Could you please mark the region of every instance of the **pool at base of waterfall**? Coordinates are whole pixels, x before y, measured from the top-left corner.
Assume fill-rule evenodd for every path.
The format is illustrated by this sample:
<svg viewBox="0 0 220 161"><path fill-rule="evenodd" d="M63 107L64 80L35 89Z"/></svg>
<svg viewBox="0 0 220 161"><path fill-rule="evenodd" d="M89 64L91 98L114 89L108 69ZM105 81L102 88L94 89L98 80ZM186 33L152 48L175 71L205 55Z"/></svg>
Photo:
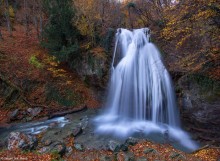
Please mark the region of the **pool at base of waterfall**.
<svg viewBox="0 0 220 161"><path fill-rule="evenodd" d="M118 117L114 116L116 117L106 115L102 115L102 116L97 117L93 120L96 128L95 131L96 134L105 136L123 141L130 137L133 137L143 139L147 139L151 141L153 141L164 144L170 144L174 146L176 148L183 151L187 152L191 152L199 148L199 144L192 140L189 134L184 131L180 128L178 128L172 127L167 124L161 123L155 123L151 121L138 120L124 119L123 120Z"/></svg>

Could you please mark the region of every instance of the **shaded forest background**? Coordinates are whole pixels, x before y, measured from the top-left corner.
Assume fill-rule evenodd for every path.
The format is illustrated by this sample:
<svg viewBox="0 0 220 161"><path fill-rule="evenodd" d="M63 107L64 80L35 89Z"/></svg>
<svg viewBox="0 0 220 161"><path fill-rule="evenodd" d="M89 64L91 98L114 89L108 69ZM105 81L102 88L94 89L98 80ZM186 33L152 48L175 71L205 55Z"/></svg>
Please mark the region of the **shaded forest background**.
<svg viewBox="0 0 220 161"><path fill-rule="evenodd" d="M219 78L219 70L218 66L219 58L219 40L220 14L219 3L215 0L197 0L193 1L185 0L180 1L162 0L147 1L143 0L117 2L109 0L62 0L48 0L44 1L38 0L1 0L1 31L6 25L11 37L18 24L24 27L26 36L36 36L43 47L49 50L49 53L55 56L60 62L67 62L73 69L82 56L82 53L89 52L93 54L101 54L105 55L111 53L113 38L117 28L133 28L150 27L152 31L152 41L158 45L164 53L165 58L168 54L174 57L171 68L188 72L199 72L217 79ZM1 33L0 39L4 39L4 34Z"/></svg>
<svg viewBox="0 0 220 161"><path fill-rule="evenodd" d="M147 27L151 28L151 41L156 44L161 52L167 67L173 78L182 121L185 129L193 134L193 138L211 144L220 145L219 120L220 72L220 41L220 5L218 0L137 0L120 2L115 0L0 0L0 125L18 121L26 122L44 117L49 117L52 113L68 111L86 106L93 108L100 107L103 100L103 92L107 87L109 72L114 44L114 38L117 28L126 28L131 29ZM38 108L39 112L35 117L27 113L28 108ZM17 114L12 119L11 114ZM207 152L206 156L212 156Z"/></svg>

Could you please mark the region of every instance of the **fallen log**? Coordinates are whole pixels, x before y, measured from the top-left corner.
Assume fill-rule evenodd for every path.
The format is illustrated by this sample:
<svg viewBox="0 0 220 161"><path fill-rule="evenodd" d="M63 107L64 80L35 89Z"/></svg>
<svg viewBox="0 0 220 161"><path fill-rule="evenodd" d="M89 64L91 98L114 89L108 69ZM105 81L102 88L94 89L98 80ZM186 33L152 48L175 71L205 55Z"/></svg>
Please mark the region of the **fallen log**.
<svg viewBox="0 0 220 161"><path fill-rule="evenodd" d="M74 113L82 111L87 109L87 106L86 105L78 108L76 108L62 112L58 112L51 114L48 115L48 118L51 119L57 117L65 116L65 115Z"/></svg>

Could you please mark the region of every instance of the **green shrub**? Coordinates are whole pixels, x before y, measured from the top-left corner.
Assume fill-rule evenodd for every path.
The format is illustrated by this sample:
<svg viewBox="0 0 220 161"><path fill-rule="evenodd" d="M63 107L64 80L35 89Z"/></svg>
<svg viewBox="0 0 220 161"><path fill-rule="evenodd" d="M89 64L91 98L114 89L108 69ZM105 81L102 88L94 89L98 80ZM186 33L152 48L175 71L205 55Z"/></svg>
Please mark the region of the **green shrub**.
<svg viewBox="0 0 220 161"><path fill-rule="evenodd" d="M43 64L39 62L39 61L35 55L32 55L29 60L29 63L36 67L36 68L41 69L43 68Z"/></svg>

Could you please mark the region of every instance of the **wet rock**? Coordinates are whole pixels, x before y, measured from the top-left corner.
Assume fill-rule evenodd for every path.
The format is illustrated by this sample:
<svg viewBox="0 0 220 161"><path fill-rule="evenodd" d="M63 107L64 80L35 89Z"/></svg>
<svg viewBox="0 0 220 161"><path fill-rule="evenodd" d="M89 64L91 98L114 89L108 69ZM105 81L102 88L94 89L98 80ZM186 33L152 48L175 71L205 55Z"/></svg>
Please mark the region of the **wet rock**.
<svg viewBox="0 0 220 161"><path fill-rule="evenodd" d="M106 71L108 71L108 69L106 61L108 59L103 59L103 58L99 56L99 57L96 56L92 57L88 54L84 54L82 58L82 61L79 63L78 64L76 68L78 70L76 70L77 72L88 85L97 87L101 88L99 87L103 88L104 84L103 78L105 74ZM92 61L94 63L89 63L88 61ZM105 53L103 50L103 54Z"/></svg>
<svg viewBox="0 0 220 161"><path fill-rule="evenodd" d="M131 152L127 152L129 153L124 153L124 161L135 161L135 157L133 153Z"/></svg>
<svg viewBox="0 0 220 161"><path fill-rule="evenodd" d="M49 124L49 127L52 128L56 126L58 126L58 122L53 122Z"/></svg>
<svg viewBox="0 0 220 161"><path fill-rule="evenodd" d="M60 143L58 144L56 144L52 149L52 151L55 151L62 156L65 154L66 150L66 146L64 144Z"/></svg>
<svg viewBox="0 0 220 161"><path fill-rule="evenodd" d="M74 146L75 149L81 151L83 151L84 150L83 145L79 144L80 143L75 143Z"/></svg>
<svg viewBox="0 0 220 161"><path fill-rule="evenodd" d="M49 146L52 142L51 140L46 140L44 143L45 146Z"/></svg>
<svg viewBox="0 0 220 161"><path fill-rule="evenodd" d="M30 122L33 118L34 117L28 117L24 118L26 122Z"/></svg>
<svg viewBox="0 0 220 161"><path fill-rule="evenodd" d="M79 119L82 121L88 121L88 116L84 116Z"/></svg>
<svg viewBox="0 0 220 161"><path fill-rule="evenodd" d="M35 108L28 108L27 111L32 117L34 117L38 115L42 110L41 108L37 107Z"/></svg>
<svg viewBox="0 0 220 161"><path fill-rule="evenodd" d="M182 99L182 107L184 110L191 109L193 108L192 101L190 98L190 95L188 93L184 93Z"/></svg>
<svg viewBox="0 0 220 161"><path fill-rule="evenodd" d="M56 132L55 130L54 135L57 135L61 133L61 130L57 131Z"/></svg>
<svg viewBox="0 0 220 161"><path fill-rule="evenodd" d="M200 137L196 139L202 138L206 138L207 136L207 132L205 131L212 131L212 136L213 136L211 140L217 143L219 143L218 137L214 137L214 136L218 136L220 120L219 117L220 109L220 105L219 107L220 101L218 96L214 91L218 91L218 89L219 83L215 82L216 81L213 82L207 78L201 75L184 75L178 80L176 85L180 90L181 91L178 97L178 105L180 108L180 114L182 117L183 124L184 128L199 136ZM203 79L211 81L212 87L211 89L204 87L202 86L206 84L201 83ZM198 129L203 129L204 131L203 133L201 130Z"/></svg>
<svg viewBox="0 0 220 161"><path fill-rule="evenodd" d="M21 111L22 116L23 115L27 115L27 112L25 111Z"/></svg>
<svg viewBox="0 0 220 161"><path fill-rule="evenodd" d="M30 112L31 114L32 108L28 108L27 111L29 114Z"/></svg>
<svg viewBox="0 0 220 161"><path fill-rule="evenodd" d="M81 132L83 132L81 127L77 127L72 130L72 134L70 134L74 137L75 137L79 135L83 133Z"/></svg>
<svg viewBox="0 0 220 161"><path fill-rule="evenodd" d="M120 143L119 143L115 141L111 140L112 141L109 141L108 147L110 148L108 149L114 152L118 152L119 151L121 147Z"/></svg>
<svg viewBox="0 0 220 161"><path fill-rule="evenodd" d="M139 139L133 137L129 137L125 142L125 144L129 145L133 145L132 146L138 143L139 141Z"/></svg>
<svg viewBox="0 0 220 161"><path fill-rule="evenodd" d="M89 122L88 116L85 116L80 119L82 121L79 123L79 127L81 127L83 131L88 125L88 121Z"/></svg>
<svg viewBox="0 0 220 161"><path fill-rule="evenodd" d="M43 147L41 148L37 151L41 154L45 153L49 151L49 147Z"/></svg>
<svg viewBox="0 0 220 161"><path fill-rule="evenodd" d="M101 161L112 161L112 158L109 156L103 155L105 156L103 156L99 158L100 160Z"/></svg>
<svg viewBox="0 0 220 161"><path fill-rule="evenodd" d="M147 158L143 157L140 157L135 160L139 161L147 161Z"/></svg>
<svg viewBox="0 0 220 161"><path fill-rule="evenodd" d="M151 148L146 148L146 150L145 148L143 152L146 154L153 153L154 154L158 154L158 153L155 149Z"/></svg>
<svg viewBox="0 0 220 161"><path fill-rule="evenodd" d="M9 121L13 121L18 119L19 111L19 109L18 109L14 110L14 111L10 113L9 117Z"/></svg>
<svg viewBox="0 0 220 161"><path fill-rule="evenodd" d="M37 139L36 137L32 135L28 135L20 132L12 132L9 134L8 141L8 150L18 149L25 150L30 150L34 149L37 145Z"/></svg>
<svg viewBox="0 0 220 161"><path fill-rule="evenodd" d="M122 151L128 151L128 144L122 144L120 148Z"/></svg>
<svg viewBox="0 0 220 161"><path fill-rule="evenodd" d="M50 145L51 146L46 146L39 149L38 152L42 154L42 153L55 152L56 152L62 156L64 155L66 151L66 147L65 144L64 144L60 142L55 142Z"/></svg>
<svg viewBox="0 0 220 161"><path fill-rule="evenodd" d="M4 148L5 146L4 142L0 142L0 149Z"/></svg>
<svg viewBox="0 0 220 161"><path fill-rule="evenodd" d="M73 148L71 147L67 147L66 150L66 154L65 154L67 157L70 156L73 150Z"/></svg>

